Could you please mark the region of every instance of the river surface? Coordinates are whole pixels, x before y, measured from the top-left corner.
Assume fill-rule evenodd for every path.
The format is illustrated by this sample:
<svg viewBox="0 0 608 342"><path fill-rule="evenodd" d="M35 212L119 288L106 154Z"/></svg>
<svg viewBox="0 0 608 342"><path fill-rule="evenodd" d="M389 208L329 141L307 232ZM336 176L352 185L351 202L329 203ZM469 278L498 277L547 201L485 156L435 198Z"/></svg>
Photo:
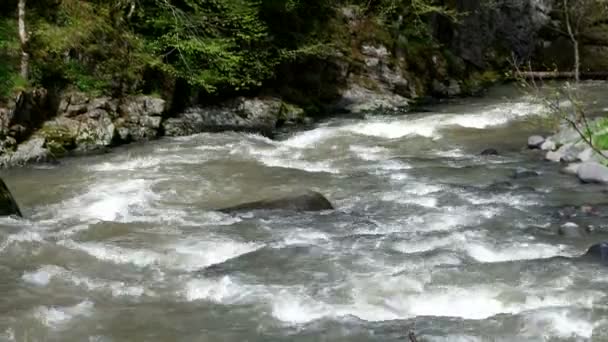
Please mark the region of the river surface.
<svg viewBox="0 0 608 342"><path fill-rule="evenodd" d="M567 221L556 214L565 205L608 204L604 187L579 184L575 177L560 174L558 164L543 162L540 153L526 150L527 135L549 129L539 124L544 108L510 87L498 87L485 96L430 107L428 112L394 116L371 115L366 118L334 118L309 129L270 140L259 136L233 133L203 134L117 148L109 154L63 160L60 165L42 165L3 171L3 176L23 209L26 220L0 219L0 341L408 341L407 332L414 329L421 341L608 341L608 270L600 265L571 258L581 255L591 244L608 238L608 222L590 217L576 223L595 225L592 236L576 239L559 236L555 229ZM261 212L227 215L213 209L303 189L314 189L328 196L338 210L317 213ZM585 93L597 111L608 111L607 84L593 83L584 85ZM511 179L515 170L539 170L540 177ZM479 152L488 147L499 149L501 156L480 157Z"/></svg>

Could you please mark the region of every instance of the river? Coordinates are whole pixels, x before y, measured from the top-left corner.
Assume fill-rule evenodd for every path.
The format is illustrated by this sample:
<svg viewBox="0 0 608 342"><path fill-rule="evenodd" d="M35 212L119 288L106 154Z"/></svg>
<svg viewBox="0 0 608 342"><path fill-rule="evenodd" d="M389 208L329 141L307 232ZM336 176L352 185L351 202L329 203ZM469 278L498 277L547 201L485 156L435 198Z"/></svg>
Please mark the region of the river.
<svg viewBox="0 0 608 342"><path fill-rule="evenodd" d="M575 177L560 174L558 164L543 162L541 153L525 149L528 135L550 129L540 119L544 108L510 86L493 88L485 97L458 100L429 107L427 112L395 116L371 115L366 118L332 118L304 131L286 133L275 140L239 133L203 134L117 148L108 154L67 159L58 165L41 165L3 171L3 176L18 201L27 220L0 219L0 341L407 341L408 330L415 330L420 341L608 341L608 270L600 265L571 258L582 254L592 244L608 238L608 223L598 218L579 218L597 229L587 238L560 237L555 229L567 221L556 213L564 206L607 205L605 187L579 184ZM230 215L212 210L246 201L293 192L299 189L313 189L326 195L338 210L318 213L261 212ZM585 93L596 109L608 111L607 84L591 83L584 85ZM512 179L513 172L524 169L540 171L540 177ZM497 148L500 156L479 156L484 148Z"/></svg>

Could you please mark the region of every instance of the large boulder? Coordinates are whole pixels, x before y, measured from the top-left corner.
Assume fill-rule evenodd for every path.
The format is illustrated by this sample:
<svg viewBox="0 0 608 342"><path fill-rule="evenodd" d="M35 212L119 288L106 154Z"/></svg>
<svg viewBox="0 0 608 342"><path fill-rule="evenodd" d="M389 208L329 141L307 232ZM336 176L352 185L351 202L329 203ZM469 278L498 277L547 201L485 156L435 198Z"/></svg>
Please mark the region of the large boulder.
<svg viewBox="0 0 608 342"><path fill-rule="evenodd" d="M608 265L608 242L601 242L590 247L583 257L586 258L595 260L600 262L606 265Z"/></svg>
<svg viewBox="0 0 608 342"><path fill-rule="evenodd" d="M167 119L162 125L166 136L178 136L189 135L204 132L233 131L240 131L270 135L272 134L280 120L283 107L281 100L276 98L249 98L239 97L219 105L207 107L194 107L188 109L174 118Z"/></svg>
<svg viewBox="0 0 608 342"><path fill-rule="evenodd" d="M336 110L343 111L355 114L360 114L378 112L405 112L409 107L409 100L401 95L387 91L380 91L376 89L372 90L360 85L353 83L343 92L340 99L336 102L334 106Z"/></svg>
<svg viewBox="0 0 608 342"><path fill-rule="evenodd" d="M608 167L594 162L588 162L580 165L577 171L577 175L580 180L585 183L608 183Z"/></svg>
<svg viewBox="0 0 608 342"><path fill-rule="evenodd" d="M15 151L4 154L0 157L0 166L4 167L17 166L33 163L46 162L54 159L52 154L46 147L46 142L44 138L38 136L34 136L19 145Z"/></svg>
<svg viewBox="0 0 608 342"><path fill-rule="evenodd" d="M22 214L17 203L5 183L1 178L0 180L0 216L17 216L22 217Z"/></svg>
<svg viewBox="0 0 608 342"><path fill-rule="evenodd" d="M227 213L257 210L280 210L303 211L317 211L330 210L335 209L328 199L318 192L310 191L280 197L245 203L226 208L220 209L220 211Z"/></svg>

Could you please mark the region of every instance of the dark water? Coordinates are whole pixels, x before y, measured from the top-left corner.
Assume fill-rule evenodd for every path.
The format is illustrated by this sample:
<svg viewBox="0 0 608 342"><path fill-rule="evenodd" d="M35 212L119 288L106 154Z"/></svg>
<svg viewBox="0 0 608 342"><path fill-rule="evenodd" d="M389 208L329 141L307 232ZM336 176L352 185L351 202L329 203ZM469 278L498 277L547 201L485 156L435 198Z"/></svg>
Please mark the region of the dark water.
<svg viewBox="0 0 608 342"><path fill-rule="evenodd" d="M570 221L556 214L563 205L608 204L603 187L579 184L574 177L561 175L557 165L543 162L540 154L523 149L527 135L550 128L539 125L544 109L510 88L498 88L482 99L469 99L432 108L430 113L395 116L371 116L365 120L335 119L276 141L250 135L232 133L199 135L122 148L107 155L66 160L62 165L9 170L2 173L29 219L25 221L2 219L0 226L0 341L407 341L407 331L415 329L421 341L608 341L608 271L598 265L569 258L582 254L590 244L608 238L608 222L598 217L578 217L569 220L597 228L590 237L568 238L555 234L558 226ZM293 192L301 188L321 191L337 206L337 211L316 213L248 213L238 216L221 214L212 209L268 196ZM584 86L597 112L608 106L607 85L595 83ZM516 169L538 170L540 177L510 179ZM489 146L500 150L501 156L479 157L479 152Z"/></svg>

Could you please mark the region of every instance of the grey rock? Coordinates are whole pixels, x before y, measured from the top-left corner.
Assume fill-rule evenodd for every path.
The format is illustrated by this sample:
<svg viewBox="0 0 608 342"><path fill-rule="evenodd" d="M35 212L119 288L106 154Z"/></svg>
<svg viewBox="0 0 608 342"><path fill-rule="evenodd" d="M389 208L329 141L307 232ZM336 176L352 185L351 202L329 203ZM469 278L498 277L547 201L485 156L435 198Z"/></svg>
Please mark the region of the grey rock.
<svg viewBox="0 0 608 342"><path fill-rule="evenodd" d="M159 136L161 128L162 116L165 111L166 101L162 99L149 96L142 96L125 98L118 107L120 117L115 123L118 130L118 137L124 142L150 140Z"/></svg>
<svg viewBox="0 0 608 342"><path fill-rule="evenodd" d="M551 138L548 138L541 144L540 149L544 151L552 151L556 149L557 147L555 143Z"/></svg>
<svg viewBox="0 0 608 342"><path fill-rule="evenodd" d="M22 217L22 214L17 203L14 198L4 181L0 178L0 216L15 216Z"/></svg>
<svg viewBox="0 0 608 342"><path fill-rule="evenodd" d="M545 142L545 138L541 136L535 135L534 136L530 136L528 139L528 148L533 149L540 149L542 144Z"/></svg>
<svg viewBox="0 0 608 342"><path fill-rule="evenodd" d="M549 151L545 156L545 160L551 161L554 162L559 162L561 158L564 155L559 151Z"/></svg>
<svg viewBox="0 0 608 342"><path fill-rule="evenodd" d="M587 162L591 160L593 157L595 153L593 149L590 147L588 147L583 150L583 151L579 153L577 157L579 161L583 162Z"/></svg>
<svg viewBox="0 0 608 342"><path fill-rule="evenodd" d="M566 144L562 146L557 150L555 151L548 151L544 159L555 162L560 162L562 159L568 152L572 147L574 145L570 144Z"/></svg>
<svg viewBox="0 0 608 342"><path fill-rule="evenodd" d="M540 173L535 171L522 169L517 169L519 170L515 170L511 177L514 179L521 179L534 177L538 177L540 174Z"/></svg>
<svg viewBox="0 0 608 342"><path fill-rule="evenodd" d="M573 163L569 164L560 170L561 173L565 174L576 175L581 164L582 163Z"/></svg>
<svg viewBox="0 0 608 342"><path fill-rule="evenodd" d="M45 147L46 140L43 137L34 136L18 146L15 152L2 156L0 163L5 166L13 166L24 165L30 163L45 162L52 159L51 155Z"/></svg>
<svg viewBox="0 0 608 342"><path fill-rule="evenodd" d="M320 193L312 191L307 191L303 193L290 195L273 199L266 199L258 201L246 203L222 209L219 210L226 213L257 210L278 210L301 211L317 211L330 210L334 209L333 205Z"/></svg>
<svg viewBox="0 0 608 342"><path fill-rule="evenodd" d="M447 94L449 97L453 97L458 96L462 94L462 90L460 84L457 80L451 79L447 88Z"/></svg>
<svg viewBox="0 0 608 342"><path fill-rule="evenodd" d="M496 149L492 148L489 148L484 150L479 154L483 156L494 155L499 155L498 151Z"/></svg>
<svg viewBox="0 0 608 342"><path fill-rule="evenodd" d="M119 105L118 110L123 116L129 116L133 115L138 116L162 116L165 110L166 101L162 99L150 96L140 95L142 96L129 97L123 100L121 104Z"/></svg>
<svg viewBox="0 0 608 342"><path fill-rule="evenodd" d="M558 234L562 236L573 238L580 238L585 236L589 234L589 231L575 223L571 222L567 222L559 227L558 230Z"/></svg>
<svg viewBox="0 0 608 342"><path fill-rule="evenodd" d="M598 261L604 265L608 265L608 242L601 242L590 247L587 251L583 256L583 258L591 260Z"/></svg>
<svg viewBox="0 0 608 342"><path fill-rule="evenodd" d="M337 109L346 111L351 113L358 114L373 112L405 112L409 105L409 100L398 94L388 91L373 91L360 86L356 84L351 84L351 86L343 93L341 99L334 105Z"/></svg>
<svg viewBox="0 0 608 342"><path fill-rule="evenodd" d="M577 171L577 175L580 180L585 183L608 183L608 167L594 162L588 162L580 165Z"/></svg>
<svg viewBox="0 0 608 342"><path fill-rule="evenodd" d="M569 145L563 145L569 147L564 147L564 150L562 156L561 156L559 161L561 162L570 163L580 161L579 156L583 151L585 147L581 145L571 145L567 144Z"/></svg>
<svg viewBox="0 0 608 342"><path fill-rule="evenodd" d="M166 136L179 136L205 132L230 131L241 131L271 135L279 122L282 104L281 100L274 98L246 98L240 97L224 103L222 105L202 108L190 108L183 113L174 118L170 118L163 123L163 128Z"/></svg>

